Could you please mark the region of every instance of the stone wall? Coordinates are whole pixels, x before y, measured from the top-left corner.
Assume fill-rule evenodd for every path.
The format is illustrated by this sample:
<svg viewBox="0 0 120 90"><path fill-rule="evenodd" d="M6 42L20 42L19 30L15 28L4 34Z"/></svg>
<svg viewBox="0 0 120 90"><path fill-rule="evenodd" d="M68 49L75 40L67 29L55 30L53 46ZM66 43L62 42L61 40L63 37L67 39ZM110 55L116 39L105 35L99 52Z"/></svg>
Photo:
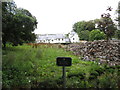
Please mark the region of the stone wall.
<svg viewBox="0 0 120 90"><path fill-rule="evenodd" d="M100 64L107 63L109 65L113 65L111 66L116 65L120 65L120 42L119 40L117 41L108 41L110 42L104 41L98 41L88 42L75 44L71 44L67 46L67 50L71 51L76 55L82 57L82 60L95 61L97 60L99 63Z"/></svg>

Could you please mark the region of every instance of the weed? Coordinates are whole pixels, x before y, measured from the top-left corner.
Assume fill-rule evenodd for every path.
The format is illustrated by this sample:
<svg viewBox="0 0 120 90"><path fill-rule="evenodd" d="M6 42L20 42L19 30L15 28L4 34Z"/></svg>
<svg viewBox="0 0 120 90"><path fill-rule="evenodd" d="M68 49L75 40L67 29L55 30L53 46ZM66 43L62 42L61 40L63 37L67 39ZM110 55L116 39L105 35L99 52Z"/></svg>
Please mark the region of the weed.
<svg viewBox="0 0 120 90"><path fill-rule="evenodd" d="M101 66L96 63L95 63L88 61L83 61L79 59L79 57L74 55L70 52L63 50L65 49L55 47L41 46L37 48L33 48L27 45L23 45L23 46L12 47L12 46L7 47L5 51L3 48L2 70L3 69L2 75L3 79L3 88L15 87L22 88L61 88L63 83L62 78L62 67L58 67L56 64L56 58L59 57L71 57L72 59L72 66L68 67L66 67L67 83L66 82L67 88L118 88L120 83L119 84L120 79L120 75L119 70L120 72L120 66L109 67L107 66L101 65Z"/></svg>

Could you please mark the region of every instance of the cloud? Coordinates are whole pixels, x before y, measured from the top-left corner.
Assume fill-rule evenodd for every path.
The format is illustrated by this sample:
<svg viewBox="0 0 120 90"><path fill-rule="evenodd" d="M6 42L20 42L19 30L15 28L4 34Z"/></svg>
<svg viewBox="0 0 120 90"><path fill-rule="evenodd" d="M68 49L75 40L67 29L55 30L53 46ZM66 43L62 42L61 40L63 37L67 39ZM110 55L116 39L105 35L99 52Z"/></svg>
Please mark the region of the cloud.
<svg viewBox="0 0 120 90"><path fill-rule="evenodd" d="M15 0L16 3L18 7L22 7L28 10L37 18L38 22L38 29L35 30L35 33L67 33L72 30L72 26L75 22L85 20L90 20L98 18L100 18L100 15L106 11L107 6L111 6L115 9L113 10L117 9L117 4L119 0Z"/></svg>

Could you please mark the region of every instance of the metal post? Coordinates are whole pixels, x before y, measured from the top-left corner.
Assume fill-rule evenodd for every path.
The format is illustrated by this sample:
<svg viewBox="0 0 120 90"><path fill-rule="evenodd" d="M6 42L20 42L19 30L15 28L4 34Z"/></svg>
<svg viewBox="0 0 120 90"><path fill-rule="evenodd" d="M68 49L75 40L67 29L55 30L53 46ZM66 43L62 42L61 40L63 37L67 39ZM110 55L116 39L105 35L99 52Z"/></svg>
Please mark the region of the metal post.
<svg viewBox="0 0 120 90"><path fill-rule="evenodd" d="M64 65L63 68L63 88L66 88L66 70Z"/></svg>

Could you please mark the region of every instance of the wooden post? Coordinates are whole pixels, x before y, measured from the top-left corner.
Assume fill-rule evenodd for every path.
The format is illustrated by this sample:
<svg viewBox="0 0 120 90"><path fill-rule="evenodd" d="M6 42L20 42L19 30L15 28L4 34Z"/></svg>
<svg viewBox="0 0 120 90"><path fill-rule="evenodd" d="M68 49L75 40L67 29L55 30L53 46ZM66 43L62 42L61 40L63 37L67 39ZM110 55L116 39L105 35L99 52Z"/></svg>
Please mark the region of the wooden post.
<svg viewBox="0 0 120 90"><path fill-rule="evenodd" d="M64 65L63 68L63 88L66 88L66 70Z"/></svg>

